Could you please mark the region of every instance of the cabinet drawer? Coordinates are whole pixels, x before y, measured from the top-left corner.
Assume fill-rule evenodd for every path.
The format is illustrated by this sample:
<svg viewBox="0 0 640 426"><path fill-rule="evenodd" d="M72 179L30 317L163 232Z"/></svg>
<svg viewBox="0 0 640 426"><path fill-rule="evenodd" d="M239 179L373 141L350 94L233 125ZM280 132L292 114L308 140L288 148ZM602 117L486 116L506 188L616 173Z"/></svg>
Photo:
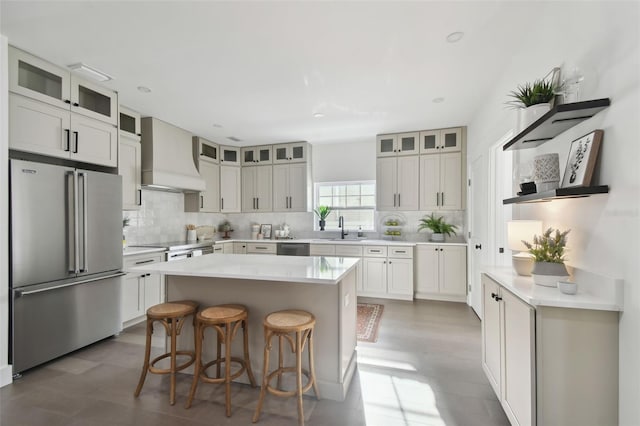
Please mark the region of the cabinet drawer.
<svg viewBox="0 0 640 426"><path fill-rule="evenodd" d="M246 243L246 249L247 253L252 254L277 254L277 249L276 244L264 243Z"/></svg>
<svg viewBox="0 0 640 426"><path fill-rule="evenodd" d="M335 248L335 254L338 256L361 257L362 257L363 253L363 246L343 245L336 245Z"/></svg>
<svg viewBox="0 0 640 426"><path fill-rule="evenodd" d="M213 248L213 253L222 253L224 252L224 248L223 245L214 245Z"/></svg>
<svg viewBox="0 0 640 426"><path fill-rule="evenodd" d="M124 259L124 269L128 270L133 267L145 265L160 262L162 262L164 257L163 253L153 253L151 254L142 255L134 256L129 256Z"/></svg>
<svg viewBox="0 0 640 426"><path fill-rule="evenodd" d="M320 244L310 244L310 256L327 256L336 254L336 248L334 245Z"/></svg>
<svg viewBox="0 0 640 426"><path fill-rule="evenodd" d="M388 248L388 256L391 258L413 258L413 247L408 247L404 246L400 247L393 247L393 246Z"/></svg>
<svg viewBox="0 0 640 426"><path fill-rule="evenodd" d="M387 257L387 247L385 246L365 246L364 249L364 256L367 257Z"/></svg>

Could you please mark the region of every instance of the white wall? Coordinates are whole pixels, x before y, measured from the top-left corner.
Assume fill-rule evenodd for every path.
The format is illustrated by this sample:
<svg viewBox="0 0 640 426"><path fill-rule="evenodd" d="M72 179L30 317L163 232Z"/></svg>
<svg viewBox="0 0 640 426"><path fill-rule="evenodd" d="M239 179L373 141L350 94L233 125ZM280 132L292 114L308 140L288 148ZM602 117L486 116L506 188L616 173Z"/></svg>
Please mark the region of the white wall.
<svg viewBox="0 0 640 426"><path fill-rule="evenodd" d="M562 65L566 70L578 65L584 74L582 99L611 98L611 107L535 150L519 151L514 163L544 152L559 152L563 172L570 142L596 128L603 128L605 132L595 184L610 184L610 194L585 199L563 200L540 204L519 206L514 209L514 218L542 219L547 227L570 228L568 260L571 265L602 274L625 279L625 307L620 319L620 393L620 425L637 425L640 418L640 338L640 261L640 176L638 162L640 158L640 93L638 88L640 72L639 31L640 3L588 2L570 3L550 2L540 4L539 16L544 18L527 27L528 35L522 46L522 54L505 63L504 71L487 97L485 107L480 110L468 126L469 159L487 151L490 145L509 130L515 122L515 114L502 106L508 99L506 94L518 84L544 76L554 66Z"/></svg>
<svg viewBox="0 0 640 426"><path fill-rule="evenodd" d="M0 176L0 222L1 226L0 231L0 387L11 382L11 367L8 363L8 326L9 316L8 253L8 174L7 170L8 160L8 104L7 100L8 84L7 38L0 34L0 164L2 164Z"/></svg>
<svg viewBox="0 0 640 426"><path fill-rule="evenodd" d="M312 162L313 169L312 170L314 182L333 182L357 180L376 180L376 158L375 135L372 135L370 141L352 142L348 142L333 144L321 144L313 145Z"/></svg>

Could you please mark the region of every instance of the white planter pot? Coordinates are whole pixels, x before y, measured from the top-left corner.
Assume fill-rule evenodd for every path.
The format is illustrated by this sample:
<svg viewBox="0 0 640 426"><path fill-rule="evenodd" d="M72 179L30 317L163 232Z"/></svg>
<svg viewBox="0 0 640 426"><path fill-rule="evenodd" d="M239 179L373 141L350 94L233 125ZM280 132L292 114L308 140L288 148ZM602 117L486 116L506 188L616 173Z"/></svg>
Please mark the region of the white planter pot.
<svg viewBox="0 0 640 426"><path fill-rule="evenodd" d="M557 287L558 281L564 281L568 279L569 275L564 264L560 263L542 262L535 262L533 270L531 275L535 284L550 287Z"/></svg>
<svg viewBox="0 0 640 426"><path fill-rule="evenodd" d="M445 235L441 233L432 233L430 239L433 242L443 242L445 238Z"/></svg>
<svg viewBox="0 0 640 426"><path fill-rule="evenodd" d="M519 110L518 121L518 132L519 132L525 129L545 114L551 109L550 103L542 103L523 108Z"/></svg>

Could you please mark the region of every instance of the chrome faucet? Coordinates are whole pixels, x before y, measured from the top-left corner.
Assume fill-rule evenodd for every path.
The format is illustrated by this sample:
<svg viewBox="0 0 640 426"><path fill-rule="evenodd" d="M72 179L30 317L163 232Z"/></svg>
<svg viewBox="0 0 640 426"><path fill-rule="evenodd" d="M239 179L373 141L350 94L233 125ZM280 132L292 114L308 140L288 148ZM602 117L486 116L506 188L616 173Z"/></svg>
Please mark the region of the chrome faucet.
<svg viewBox="0 0 640 426"><path fill-rule="evenodd" d="M339 216L339 220L338 227L341 228L341 239L345 239L345 235L348 235L348 230L346 233L345 231L344 224L344 220L343 216Z"/></svg>

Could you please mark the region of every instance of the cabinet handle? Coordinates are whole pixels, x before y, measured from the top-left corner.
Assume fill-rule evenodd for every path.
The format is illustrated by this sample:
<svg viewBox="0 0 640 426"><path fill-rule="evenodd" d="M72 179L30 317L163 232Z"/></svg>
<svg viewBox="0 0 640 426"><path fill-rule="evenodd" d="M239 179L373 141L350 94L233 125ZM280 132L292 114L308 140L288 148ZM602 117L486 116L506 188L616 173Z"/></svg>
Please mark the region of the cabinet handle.
<svg viewBox="0 0 640 426"><path fill-rule="evenodd" d="M370 250L371 253L379 253L382 251L378 250Z"/></svg>
<svg viewBox="0 0 640 426"><path fill-rule="evenodd" d="M66 134L66 142L64 150L68 152L70 149L70 129L64 129L64 130Z"/></svg>
<svg viewBox="0 0 640 426"><path fill-rule="evenodd" d="M78 107L79 107L79 103L74 102L73 105L73 106Z"/></svg>
<svg viewBox="0 0 640 426"><path fill-rule="evenodd" d="M396 207L396 200L397 194L394 193L394 199L393 206Z"/></svg>
<svg viewBox="0 0 640 426"><path fill-rule="evenodd" d="M402 253L403 254L407 252L403 250L404 251L396 250L395 253Z"/></svg>
<svg viewBox="0 0 640 426"><path fill-rule="evenodd" d="M259 210L259 199L260 198L256 197L256 210Z"/></svg>
<svg viewBox="0 0 640 426"><path fill-rule="evenodd" d="M444 205L444 192L441 192L441 203L443 207Z"/></svg>
<svg viewBox="0 0 640 426"><path fill-rule="evenodd" d="M74 149L73 153L78 153L78 150L79 136L77 131L74 131L75 141Z"/></svg>
<svg viewBox="0 0 640 426"><path fill-rule="evenodd" d="M136 261L135 264L137 265L149 263L154 262L154 259L147 259L149 260L140 261Z"/></svg>
<svg viewBox="0 0 640 426"><path fill-rule="evenodd" d="M64 102L64 103L69 104L71 104L71 101L69 99L65 99Z"/></svg>
<svg viewBox="0 0 640 426"><path fill-rule="evenodd" d="M224 208L224 200L225 199L221 198L221 210L225 209Z"/></svg>
<svg viewBox="0 0 640 426"><path fill-rule="evenodd" d="M439 206L439 192L436 192L436 205Z"/></svg>
<svg viewBox="0 0 640 426"><path fill-rule="evenodd" d="M482 249L482 245L480 244L476 244L475 247L475 249L480 249L480 250Z"/></svg>
<svg viewBox="0 0 640 426"><path fill-rule="evenodd" d="M495 299L498 295L497 294L492 292L491 294L491 298Z"/></svg>
<svg viewBox="0 0 640 426"><path fill-rule="evenodd" d="M388 261L389 264L393 263L391 262L393 261Z"/></svg>
<svg viewBox="0 0 640 426"><path fill-rule="evenodd" d="M502 300L502 297L500 297L496 295L495 299L494 297L495 301L496 301L498 302Z"/></svg>
<svg viewBox="0 0 640 426"><path fill-rule="evenodd" d="M442 252L443 250L443 248L441 248L438 250Z"/></svg>
<svg viewBox="0 0 640 426"><path fill-rule="evenodd" d="M401 200L400 196L401 198L401 194L399 192L398 195L398 207L402 206L401 205L401 201L399 200Z"/></svg>
<svg viewBox="0 0 640 426"><path fill-rule="evenodd" d="M141 206L142 204L142 194L141 189L138 189L138 201L139 199L138 205Z"/></svg>
<svg viewBox="0 0 640 426"><path fill-rule="evenodd" d="M204 196L200 195L200 208L203 208L203 197Z"/></svg>

